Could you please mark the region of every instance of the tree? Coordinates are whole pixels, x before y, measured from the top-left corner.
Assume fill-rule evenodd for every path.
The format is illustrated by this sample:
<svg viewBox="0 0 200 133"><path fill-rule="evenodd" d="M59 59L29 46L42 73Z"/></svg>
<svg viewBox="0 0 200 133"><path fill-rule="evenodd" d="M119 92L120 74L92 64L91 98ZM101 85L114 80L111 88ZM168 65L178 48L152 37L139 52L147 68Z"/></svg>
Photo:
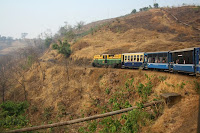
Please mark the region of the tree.
<svg viewBox="0 0 200 133"><path fill-rule="evenodd" d="M45 41L45 46L48 48L52 42L54 40L51 38L46 38Z"/></svg>
<svg viewBox="0 0 200 133"><path fill-rule="evenodd" d="M70 45L67 40L63 41L63 43L60 39L59 41L59 45L57 44L53 44L53 47L52 45L53 49L57 49L59 53L63 54L67 57L69 57L71 53L71 50Z"/></svg>
<svg viewBox="0 0 200 133"><path fill-rule="evenodd" d="M24 39L25 39L25 37L29 34L27 33L21 33L21 38Z"/></svg>
<svg viewBox="0 0 200 133"><path fill-rule="evenodd" d="M132 14L138 13L137 12L137 10L135 9L133 9L131 13Z"/></svg>
<svg viewBox="0 0 200 133"><path fill-rule="evenodd" d="M85 23L86 22L81 21L77 23L76 28L80 31L83 27Z"/></svg>
<svg viewBox="0 0 200 133"><path fill-rule="evenodd" d="M154 3L154 8L159 8L159 4L158 3Z"/></svg>
<svg viewBox="0 0 200 133"><path fill-rule="evenodd" d="M60 27L59 32L58 30L59 35L63 36L64 35L66 34L67 30L66 31L65 27Z"/></svg>
<svg viewBox="0 0 200 133"><path fill-rule="evenodd" d="M11 56L2 56L0 59L1 64L0 65L0 90L2 94L2 102L6 101L5 100L5 95L6 91L10 85L12 83L8 83L10 82L9 78L10 80L10 75L11 71L10 71L12 66L11 63Z"/></svg>

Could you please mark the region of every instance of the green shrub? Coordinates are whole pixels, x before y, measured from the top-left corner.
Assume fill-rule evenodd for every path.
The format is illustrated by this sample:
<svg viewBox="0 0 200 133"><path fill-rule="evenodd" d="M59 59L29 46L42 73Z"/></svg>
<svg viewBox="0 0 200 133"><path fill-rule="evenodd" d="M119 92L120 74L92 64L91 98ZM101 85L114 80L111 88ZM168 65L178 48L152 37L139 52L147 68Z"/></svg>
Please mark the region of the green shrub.
<svg viewBox="0 0 200 133"><path fill-rule="evenodd" d="M17 127L18 128L26 126L28 124L28 120L27 119L25 115L24 117L24 114L29 106L30 105L26 102L21 102L17 103L10 101L6 101L8 102L5 102L1 104L0 105L0 130L2 126L2 128L13 128Z"/></svg>
<svg viewBox="0 0 200 133"><path fill-rule="evenodd" d="M137 12L137 10L135 9L133 9L131 13L132 14L138 13Z"/></svg>
<svg viewBox="0 0 200 133"><path fill-rule="evenodd" d="M88 131L89 130L91 132L95 132L97 128L97 121L95 119L94 121L89 123Z"/></svg>
<svg viewBox="0 0 200 133"><path fill-rule="evenodd" d="M167 76L159 76L158 78L160 81L161 82L167 79Z"/></svg>
<svg viewBox="0 0 200 133"><path fill-rule="evenodd" d="M143 110L139 109L134 109L136 110L133 110L129 112L128 113L127 115L123 114L122 117L123 120L124 118L125 122L121 130L121 132L130 133L136 133L140 131L141 126L145 126L150 119L151 117L148 113Z"/></svg>
<svg viewBox="0 0 200 133"><path fill-rule="evenodd" d="M100 123L100 125L104 126L103 127L101 131L100 129L100 133L112 133L120 131L122 126L119 120L115 120L111 118L113 117L106 117L108 118L104 118Z"/></svg>
<svg viewBox="0 0 200 133"><path fill-rule="evenodd" d="M69 57L71 53L71 50L70 45L67 41L66 39L64 42L61 42L60 40L60 45L58 49L59 53L63 54L67 57Z"/></svg>
<svg viewBox="0 0 200 133"><path fill-rule="evenodd" d="M59 48L58 44L54 43L52 46L53 49L58 49Z"/></svg>
<svg viewBox="0 0 200 133"><path fill-rule="evenodd" d="M105 90L106 94L108 94L109 96L111 89L110 88L106 88Z"/></svg>
<svg viewBox="0 0 200 133"><path fill-rule="evenodd" d="M43 115L45 119L46 120L50 120L52 115L53 107L50 106L46 108L45 107Z"/></svg>
<svg viewBox="0 0 200 133"><path fill-rule="evenodd" d="M141 83L139 83L138 87L137 85L138 90L137 91L140 97L142 97L142 101L145 102L147 101L147 97L151 94L152 90L152 86L153 88L151 81L150 81L144 85Z"/></svg>
<svg viewBox="0 0 200 133"><path fill-rule="evenodd" d="M57 44L53 44L52 47L53 49L57 49L59 53L63 54L67 57L69 57L71 53L71 50L70 45L67 40L63 41L63 43L60 39L59 41L59 45Z"/></svg>

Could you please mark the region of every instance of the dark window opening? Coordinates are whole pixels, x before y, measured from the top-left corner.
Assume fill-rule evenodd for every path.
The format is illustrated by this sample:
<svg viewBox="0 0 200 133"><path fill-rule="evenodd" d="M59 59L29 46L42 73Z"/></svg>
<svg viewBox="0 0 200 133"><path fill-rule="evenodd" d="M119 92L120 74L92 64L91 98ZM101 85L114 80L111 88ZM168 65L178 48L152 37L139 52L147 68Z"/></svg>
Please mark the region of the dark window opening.
<svg viewBox="0 0 200 133"><path fill-rule="evenodd" d="M189 51L185 51L181 52L172 53L173 62L176 64L193 64L194 63L193 58L193 50Z"/></svg>
<svg viewBox="0 0 200 133"><path fill-rule="evenodd" d="M134 55L134 61L136 61L136 55Z"/></svg>
<svg viewBox="0 0 200 133"><path fill-rule="evenodd" d="M137 62L139 62L139 55L137 55Z"/></svg>
<svg viewBox="0 0 200 133"><path fill-rule="evenodd" d="M168 63L168 58L167 53L157 53L153 54L148 54L148 58L147 56L148 60L147 58L148 63Z"/></svg>

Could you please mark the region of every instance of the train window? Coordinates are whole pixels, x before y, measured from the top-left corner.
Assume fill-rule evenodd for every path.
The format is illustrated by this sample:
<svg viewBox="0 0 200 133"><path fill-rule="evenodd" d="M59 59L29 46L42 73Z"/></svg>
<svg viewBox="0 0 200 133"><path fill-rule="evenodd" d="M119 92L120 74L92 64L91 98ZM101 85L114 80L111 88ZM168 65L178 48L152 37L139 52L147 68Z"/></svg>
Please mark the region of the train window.
<svg viewBox="0 0 200 133"><path fill-rule="evenodd" d="M149 62L147 63L152 63L152 54L148 54L148 56L146 57L148 57L147 61Z"/></svg>
<svg viewBox="0 0 200 133"><path fill-rule="evenodd" d="M139 55L137 55L137 62L139 62Z"/></svg>
<svg viewBox="0 0 200 133"><path fill-rule="evenodd" d="M134 61L136 61L136 55L134 55Z"/></svg>
<svg viewBox="0 0 200 133"><path fill-rule="evenodd" d="M200 63L200 54L199 56L199 65Z"/></svg>
<svg viewBox="0 0 200 133"><path fill-rule="evenodd" d="M162 63L167 63L168 62L167 58L168 60L167 53L164 53L163 56Z"/></svg>
<svg viewBox="0 0 200 133"><path fill-rule="evenodd" d="M140 61L144 60L143 59L143 55L140 55Z"/></svg>
<svg viewBox="0 0 200 133"><path fill-rule="evenodd" d="M125 61L127 61L127 56L125 56Z"/></svg>
<svg viewBox="0 0 200 133"><path fill-rule="evenodd" d="M148 59L148 63L152 63L152 57L149 57Z"/></svg>
<svg viewBox="0 0 200 133"><path fill-rule="evenodd" d="M109 55L109 57L114 57L114 55Z"/></svg>
<svg viewBox="0 0 200 133"><path fill-rule="evenodd" d="M193 64L193 50L189 51L177 52L172 54L173 62L177 64Z"/></svg>
<svg viewBox="0 0 200 133"><path fill-rule="evenodd" d="M130 56L128 56L128 61L130 61Z"/></svg>
<svg viewBox="0 0 200 133"><path fill-rule="evenodd" d="M133 60L133 55L131 55L131 63Z"/></svg>

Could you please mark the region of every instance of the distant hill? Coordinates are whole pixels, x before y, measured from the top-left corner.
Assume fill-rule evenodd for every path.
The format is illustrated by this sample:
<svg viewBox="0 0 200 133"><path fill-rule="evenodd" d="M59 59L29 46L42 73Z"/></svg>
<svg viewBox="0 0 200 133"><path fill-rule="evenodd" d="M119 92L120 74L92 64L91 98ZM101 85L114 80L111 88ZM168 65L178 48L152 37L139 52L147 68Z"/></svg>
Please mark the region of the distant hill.
<svg viewBox="0 0 200 133"><path fill-rule="evenodd" d="M0 42L0 55L6 55L13 52L14 50L15 52L18 48L22 48L28 46L32 46L34 45L34 41L31 39L26 39L24 40L14 40L8 44L4 42Z"/></svg>

